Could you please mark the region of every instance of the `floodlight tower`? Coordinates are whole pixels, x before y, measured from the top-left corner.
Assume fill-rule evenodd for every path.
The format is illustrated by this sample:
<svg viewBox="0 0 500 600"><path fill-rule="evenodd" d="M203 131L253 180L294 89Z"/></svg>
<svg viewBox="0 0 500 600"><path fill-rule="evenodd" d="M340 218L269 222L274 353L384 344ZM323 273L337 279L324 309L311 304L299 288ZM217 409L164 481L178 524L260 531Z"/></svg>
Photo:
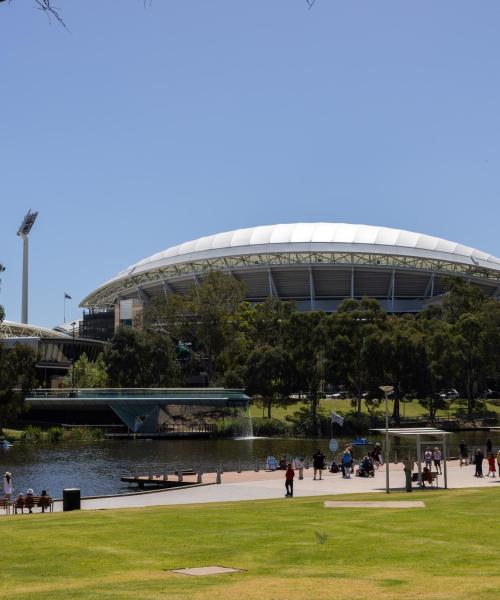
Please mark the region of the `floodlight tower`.
<svg viewBox="0 0 500 600"><path fill-rule="evenodd" d="M21 323L26 324L28 323L28 259L29 251L28 235L38 215L38 212L31 212L31 208L24 218L18 230L17 235L20 236L23 241L23 268L22 291L22 300Z"/></svg>

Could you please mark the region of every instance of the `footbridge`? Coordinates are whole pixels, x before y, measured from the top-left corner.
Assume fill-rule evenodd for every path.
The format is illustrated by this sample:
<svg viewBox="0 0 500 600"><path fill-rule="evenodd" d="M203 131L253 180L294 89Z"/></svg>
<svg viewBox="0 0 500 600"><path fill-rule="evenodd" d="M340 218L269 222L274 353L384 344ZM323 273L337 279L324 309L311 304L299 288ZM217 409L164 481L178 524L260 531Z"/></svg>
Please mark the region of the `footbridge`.
<svg viewBox="0 0 500 600"><path fill-rule="evenodd" d="M54 390L40 389L32 391L26 399L29 409L27 418L61 424L76 424L97 421L95 425L108 424L120 420L132 433L153 434L168 430L170 426L178 431L183 427L188 431L210 431L210 423L229 417L237 417L245 414L248 408L249 397L245 395L244 390L217 388L96 388L94 389L62 389Z"/></svg>

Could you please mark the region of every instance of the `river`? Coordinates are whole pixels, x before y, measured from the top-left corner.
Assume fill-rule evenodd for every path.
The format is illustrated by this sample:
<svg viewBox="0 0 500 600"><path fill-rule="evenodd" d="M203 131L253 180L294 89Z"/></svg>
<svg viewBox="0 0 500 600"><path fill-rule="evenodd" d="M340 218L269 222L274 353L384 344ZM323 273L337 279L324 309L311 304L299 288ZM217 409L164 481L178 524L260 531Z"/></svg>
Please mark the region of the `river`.
<svg viewBox="0 0 500 600"><path fill-rule="evenodd" d="M24 492L31 486L38 494L43 488L54 497L61 497L64 487L79 487L85 496L127 493L134 489L120 481L120 476L158 468L161 473L166 465L171 471L178 467L185 469L200 467L205 471L212 470L220 464L227 470L236 470L240 464L243 469L253 469L256 460L261 461L261 469L267 455L280 456L284 454L297 456L310 457L318 447L329 456L327 439L255 438L251 439L143 440L117 440L88 443L30 444L17 443L11 449L0 449L0 474L8 470L12 472L15 493ZM500 445L500 432L456 432L448 437L449 455L456 456L458 443L464 438L470 449L476 446L484 446L487 438L491 437L495 449ZM416 448L408 438L400 438L391 445L402 456L411 448L414 456ZM355 458L361 457L367 447L355 447ZM349 443L352 438L338 438L339 446ZM369 442L383 441L381 437L369 436Z"/></svg>

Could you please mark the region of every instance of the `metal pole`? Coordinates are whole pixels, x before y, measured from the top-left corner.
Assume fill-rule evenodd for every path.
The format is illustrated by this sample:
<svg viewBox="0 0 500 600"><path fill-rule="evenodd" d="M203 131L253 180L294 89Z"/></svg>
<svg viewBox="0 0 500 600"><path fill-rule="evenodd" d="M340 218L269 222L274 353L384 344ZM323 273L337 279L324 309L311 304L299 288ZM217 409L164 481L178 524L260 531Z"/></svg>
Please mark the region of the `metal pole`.
<svg viewBox="0 0 500 600"><path fill-rule="evenodd" d="M75 374L74 370L75 358L75 323L73 323L72 326L72 364L71 368L72 378L72 389L76 388L75 387Z"/></svg>
<svg viewBox="0 0 500 600"><path fill-rule="evenodd" d="M417 467L418 471L419 483L418 481L419 488L422 488L422 477L421 456L421 439L420 435L417 435Z"/></svg>
<svg viewBox="0 0 500 600"><path fill-rule="evenodd" d="M447 450L446 439L446 435L443 435L443 448L444 468L444 486L446 490L447 488Z"/></svg>
<svg viewBox="0 0 500 600"><path fill-rule="evenodd" d="M386 457L385 455L386 467L386 493L390 493L389 486L389 444L388 421L388 395L386 391L384 391L385 399L385 430L386 428L385 437L385 451Z"/></svg>
<svg viewBox="0 0 500 600"><path fill-rule="evenodd" d="M23 264L22 287L22 302L21 319L21 323L26 324L28 323L28 262L29 252L28 235L22 235L23 243Z"/></svg>

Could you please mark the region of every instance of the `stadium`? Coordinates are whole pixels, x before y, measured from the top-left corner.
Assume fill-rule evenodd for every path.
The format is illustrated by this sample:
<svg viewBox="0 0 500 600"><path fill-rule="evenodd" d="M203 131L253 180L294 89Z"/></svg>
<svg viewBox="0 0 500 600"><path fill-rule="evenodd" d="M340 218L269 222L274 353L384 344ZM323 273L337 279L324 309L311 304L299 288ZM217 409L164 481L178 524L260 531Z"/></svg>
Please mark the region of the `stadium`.
<svg viewBox="0 0 500 600"><path fill-rule="evenodd" d="M82 301L81 306L88 309L87 320L103 319L103 313L112 312L115 325L133 320L136 311L156 297L173 293L184 293L199 281L208 270L220 270L246 283L247 301L258 302L270 296L295 301L299 310L335 311L341 301L347 298L371 297L377 299L386 311L396 313L416 313L437 300L446 290L446 278L450 276L460 277L483 290L489 297L500 297L500 259L462 244L423 234L384 227L338 223L297 223L253 227L216 234L180 244L146 258L127 268L92 292Z"/></svg>

